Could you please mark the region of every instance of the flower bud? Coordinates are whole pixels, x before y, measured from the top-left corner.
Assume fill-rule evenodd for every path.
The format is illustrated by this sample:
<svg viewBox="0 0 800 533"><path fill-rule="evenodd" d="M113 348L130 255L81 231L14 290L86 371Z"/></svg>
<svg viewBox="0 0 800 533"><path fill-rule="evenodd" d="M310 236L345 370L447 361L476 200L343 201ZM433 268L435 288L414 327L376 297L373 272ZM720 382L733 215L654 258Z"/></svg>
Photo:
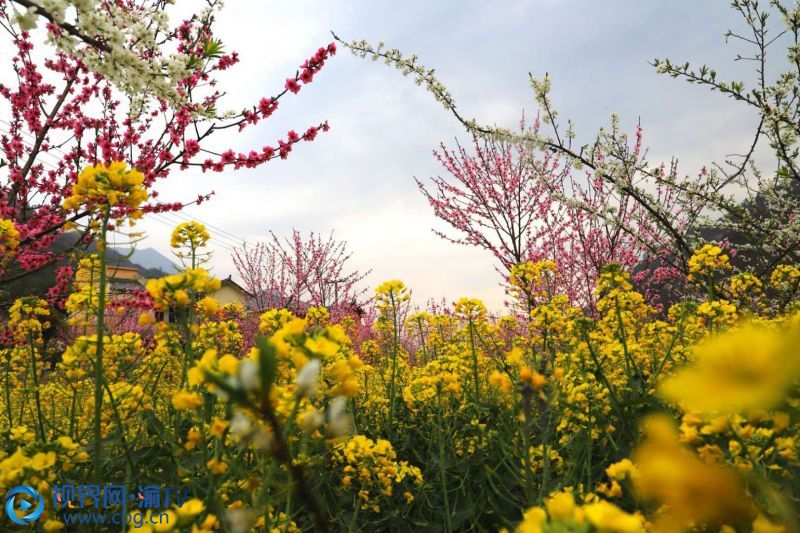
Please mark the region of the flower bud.
<svg viewBox="0 0 800 533"><path fill-rule="evenodd" d="M251 424L248 418L244 414L237 412L234 416L230 424L229 428L231 433L235 435L240 437L244 437L248 435L251 431Z"/></svg>
<svg viewBox="0 0 800 533"><path fill-rule="evenodd" d="M249 359L244 359L239 362L237 369L239 382L245 391L249 391L257 389L260 385L259 380L258 369L256 363Z"/></svg>
<svg viewBox="0 0 800 533"><path fill-rule="evenodd" d="M298 374L296 379L297 391L298 396L310 398L316 395L318 388L318 379L321 367L321 362L317 359L311 359L302 368Z"/></svg>
<svg viewBox="0 0 800 533"><path fill-rule="evenodd" d="M328 433L333 437L339 437L344 436L350 433L352 428L350 418L347 414L346 409L346 397L338 396L331 401L328 410Z"/></svg>

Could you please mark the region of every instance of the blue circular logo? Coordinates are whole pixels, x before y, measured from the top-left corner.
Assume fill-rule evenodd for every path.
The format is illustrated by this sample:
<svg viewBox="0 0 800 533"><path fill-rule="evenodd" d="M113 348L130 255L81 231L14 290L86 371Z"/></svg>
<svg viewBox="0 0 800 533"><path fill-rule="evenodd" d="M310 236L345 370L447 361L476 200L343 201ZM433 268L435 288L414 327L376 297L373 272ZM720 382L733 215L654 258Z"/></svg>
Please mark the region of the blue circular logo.
<svg viewBox="0 0 800 533"><path fill-rule="evenodd" d="M13 488L6 494L5 501L5 510L8 517L15 523L21 525L27 525L33 522L39 518L43 512L44 508L44 499L33 487L26 485L22 485ZM28 499L19 498L19 505L17 505L17 496L24 496Z"/></svg>

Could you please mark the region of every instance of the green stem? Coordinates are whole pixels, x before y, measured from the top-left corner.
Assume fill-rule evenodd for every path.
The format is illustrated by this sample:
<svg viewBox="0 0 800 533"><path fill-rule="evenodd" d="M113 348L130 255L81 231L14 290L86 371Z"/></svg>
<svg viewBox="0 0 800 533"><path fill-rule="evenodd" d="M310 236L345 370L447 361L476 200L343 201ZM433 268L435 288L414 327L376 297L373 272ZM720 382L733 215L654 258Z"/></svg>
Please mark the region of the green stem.
<svg viewBox="0 0 800 533"><path fill-rule="evenodd" d="M708 301L712 301L714 298L714 292L713 276L712 272L708 272L707 277L707 293Z"/></svg>
<svg viewBox="0 0 800 533"><path fill-rule="evenodd" d="M347 529L348 533L358 531L357 522L361 506L361 505L356 496L352 499L354 500L354 512L348 525Z"/></svg>
<svg viewBox="0 0 800 533"><path fill-rule="evenodd" d="M78 395L77 389L73 387L73 394L71 404L70 413L70 417L69 436L75 440L77 440L75 430L76 414Z"/></svg>
<svg viewBox="0 0 800 533"><path fill-rule="evenodd" d="M295 398L292 410L284 428L283 433L283 438L287 441L287 445L291 453L291 445L289 439L290 434L294 427L297 416L302 398L298 394Z"/></svg>
<svg viewBox="0 0 800 533"><path fill-rule="evenodd" d="M439 392L437 413L438 423L438 449L440 477L440 482L445 514L445 532L449 533L453 531L452 520L450 509L446 478L444 435L441 400L441 395Z"/></svg>
<svg viewBox="0 0 800 533"><path fill-rule="evenodd" d="M11 402L10 383L10 361L6 368L5 379L5 394L7 414L9 422L9 427L13 427L13 411Z"/></svg>
<svg viewBox="0 0 800 533"><path fill-rule="evenodd" d="M540 499L543 499L547 492L547 487L549 483L550 466L549 453L549 447L551 435L550 429L549 412L547 412L545 418L544 438L542 444L542 462L543 466L542 471L542 481L540 489Z"/></svg>
<svg viewBox="0 0 800 533"><path fill-rule="evenodd" d="M125 453L125 457L127 462L128 468L126 475L129 476L135 471L135 465L131 453L122 419L119 412L117 403L108 384L104 382L104 389L108 394L110 403L112 407L114 416L118 429L118 433L120 438L120 442Z"/></svg>
<svg viewBox="0 0 800 533"><path fill-rule="evenodd" d="M393 339L392 362L391 378L389 394L390 405L389 418L389 424L390 428L393 427L395 404L395 395L396 377L398 350L398 338L399 336L397 318L398 309L394 297L393 291L389 293L392 305L393 321Z"/></svg>
<svg viewBox="0 0 800 533"><path fill-rule="evenodd" d="M39 433L42 441L46 441L46 435L44 427L44 420L42 412L39 385L37 366L35 340L33 334L29 333L28 338L29 351L31 359L31 369L34 388L34 396L36 408Z"/></svg>
<svg viewBox="0 0 800 533"><path fill-rule="evenodd" d="M426 341L423 329L423 323L422 319L418 317L417 320L420 333L422 351L423 355L423 359L422 363L423 365L427 364L428 358L427 350L426 345Z"/></svg>
<svg viewBox="0 0 800 533"><path fill-rule="evenodd" d="M101 441L103 392L103 348L105 329L105 314L107 275L106 267L107 255L106 237L110 212L107 205L102 214L100 239L99 262L100 266L99 277L97 319L97 333L96 356L94 372L95 384L94 407L94 438L93 471L95 480L101 481L102 447Z"/></svg>
<svg viewBox="0 0 800 533"><path fill-rule="evenodd" d="M524 419L521 424L521 434L523 445L523 450L525 466L524 485L525 498L526 504L531 504L531 499L530 493L534 484L532 479L533 473L533 464L530 451L531 446L530 423L531 417L529 413L524 412Z"/></svg>
<svg viewBox="0 0 800 533"><path fill-rule="evenodd" d="M609 392L611 404L624 422L626 414L623 409L614 389L609 381L606 377L598 357L594 350L587 332L583 330L582 334L587 345L589 354L595 366L595 376L599 378L601 382Z"/></svg>
<svg viewBox="0 0 800 533"><path fill-rule="evenodd" d="M477 403L480 397L479 382L478 359L476 349L475 351L474 335L473 331L474 327L472 318L470 316L469 322L469 326L470 344L471 352L473 363L473 374L474 384L475 402Z"/></svg>

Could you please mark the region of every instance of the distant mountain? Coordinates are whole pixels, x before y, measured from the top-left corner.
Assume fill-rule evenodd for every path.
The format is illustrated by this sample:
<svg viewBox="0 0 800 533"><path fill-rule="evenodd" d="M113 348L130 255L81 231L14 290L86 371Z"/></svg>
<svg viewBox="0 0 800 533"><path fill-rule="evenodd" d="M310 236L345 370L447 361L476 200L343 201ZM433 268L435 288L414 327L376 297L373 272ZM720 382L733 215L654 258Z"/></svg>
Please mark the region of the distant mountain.
<svg viewBox="0 0 800 533"><path fill-rule="evenodd" d="M177 269L175 263L170 259L159 252L152 248L136 248L127 260L146 269L159 270L167 274L174 273ZM131 249L121 248L114 248L114 251L121 255L126 256L131 253Z"/></svg>

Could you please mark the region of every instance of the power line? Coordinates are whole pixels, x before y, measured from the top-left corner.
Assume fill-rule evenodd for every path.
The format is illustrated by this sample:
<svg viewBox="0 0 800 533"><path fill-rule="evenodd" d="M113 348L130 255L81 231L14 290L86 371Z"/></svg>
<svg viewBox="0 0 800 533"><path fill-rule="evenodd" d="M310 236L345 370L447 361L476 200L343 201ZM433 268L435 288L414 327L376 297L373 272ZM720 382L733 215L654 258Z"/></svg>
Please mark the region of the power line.
<svg viewBox="0 0 800 533"><path fill-rule="evenodd" d="M197 217L192 216L186 213L180 212L172 212L177 217L183 218L186 220L195 220L214 230L219 233L229 236L240 244L245 246L246 241L238 236L219 227L202 220Z"/></svg>
<svg viewBox="0 0 800 533"><path fill-rule="evenodd" d="M223 243L228 246L235 248L242 247L245 243L237 238L231 238L221 234L214 230L208 230L213 237L212 242L214 241ZM183 222L193 220L191 219L185 219L177 217L175 212L164 213L159 213L159 215L173 224L176 225ZM198 219L197 222L201 222ZM169 217L171 216L175 219Z"/></svg>
<svg viewBox="0 0 800 533"><path fill-rule="evenodd" d="M161 214L157 213L151 213L153 220L162 224L170 228L174 229L175 225L173 221L165 217ZM216 242L215 245L228 251L232 253L235 252L235 249L229 245L218 242ZM213 246L213 240L212 243Z"/></svg>
<svg viewBox="0 0 800 533"><path fill-rule="evenodd" d="M174 228L174 224L170 222L165 219L159 218L158 216L154 216L150 219L171 229ZM228 246L216 242L216 246L225 250L232 253L234 249Z"/></svg>

